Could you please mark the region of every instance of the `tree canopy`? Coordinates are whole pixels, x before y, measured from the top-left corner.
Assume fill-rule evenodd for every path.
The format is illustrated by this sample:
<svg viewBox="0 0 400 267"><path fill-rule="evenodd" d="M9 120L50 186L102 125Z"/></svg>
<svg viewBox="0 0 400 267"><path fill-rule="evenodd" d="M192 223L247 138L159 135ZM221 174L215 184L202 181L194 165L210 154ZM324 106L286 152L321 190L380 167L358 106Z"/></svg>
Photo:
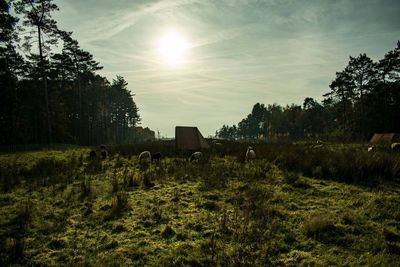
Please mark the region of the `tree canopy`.
<svg viewBox="0 0 400 267"><path fill-rule="evenodd" d="M136 140L135 128L140 121L138 110L132 94L128 88L128 84L122 76L118 76L111 83L96 72L102 68L89 52L85 51L79 46L79 42L72 37L72 33L59 29L51 14L59 9L53 0L18 0L12 1L0 0L0 91L1 95L0 100L0 144L6 145L19 144L69 143L79 144L120 143L132 142Z"/></svg>
<svg viewBox="0 0 400 267"><path fill-rule="evenodd" d="M227 139L239 139L290 140L296 140L312 138L324 138L328 140L338 140L342 141L357 140L365 140L369 138L376 132L400 132L400 40L396 47L385 55L383 59L375 62L364 53L356 57L350 56L348 64L342 71L337 72L329 87L330 91L325 94L321 104L312 98L308 97L304 99L303 106L293 104L284 106L275 104L266 106L259 103L255 104L250 114L236 125L231 126L223 125L221 129L216 132L217 137Z"/></svg>

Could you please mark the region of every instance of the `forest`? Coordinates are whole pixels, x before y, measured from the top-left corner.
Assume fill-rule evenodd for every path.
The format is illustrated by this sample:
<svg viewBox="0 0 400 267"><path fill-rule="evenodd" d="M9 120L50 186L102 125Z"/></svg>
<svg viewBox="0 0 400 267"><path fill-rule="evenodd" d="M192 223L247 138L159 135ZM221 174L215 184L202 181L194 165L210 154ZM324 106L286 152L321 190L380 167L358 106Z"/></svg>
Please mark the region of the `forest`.
<svg viewBox="0 0 400 267"><path fill-rule="evenodd" d="M258 139L262 136L269 141L308 140L317 138L332 141L367 141L373 133L392 132L400 132L400 40L394 49L385 54L381 60L375 62L364 53L355 58L351 56L347 65L344 70L338 72L329 86L331 90L325 94L321 104L309 97L305 98L302 106L294 104L283 106L277 104L267 105L258 103L254 105L250 114L236 125L224 125L216 133L216 137L233 140L242 139Z"/></svg>
<svg viewBox="0 0 400 267"><path fill-rule="evenodd" d="M0 67L0 129L0 145L63 143L81 145L90 145L102 143L115 143L119 144L132 143L142 139L136 128L141 119L132 92L124 78L118 75L111 82L97 73L102 67L90 53L81 48L70 32L60 29L51 14L59 9L52 1L32 1L28 0L12 1L1 0ZM255 104L250 114L236 125L224 125L216 133L216 137L233 140L244 139L248 140L261 139L271 141L290 141L320 138L331 141L366 141L376 132L400 132L400 41L396 47L387 53L376 63L364 53L350 59L344 70L337 72L329 86L330 91L325 94L321 103L310 97L304 99L303 105Z"/></svg>
<svg viewBox="0 0 400 267"><path fill-rule="evenodd" d="M34 1L28 0L12 1L0 0L0 116L0 145L66 143L71 144L86 145L104 143L131 143L138 139L135 133L135 127L140 121L138 109L133 99L133 94L127 87L127 83L121 75L110 81L96 73L103 68L93 57L93 55L81 48L78 41L74 39L72 33L59 28L51 15L59 9L53 1Z"/></svg>

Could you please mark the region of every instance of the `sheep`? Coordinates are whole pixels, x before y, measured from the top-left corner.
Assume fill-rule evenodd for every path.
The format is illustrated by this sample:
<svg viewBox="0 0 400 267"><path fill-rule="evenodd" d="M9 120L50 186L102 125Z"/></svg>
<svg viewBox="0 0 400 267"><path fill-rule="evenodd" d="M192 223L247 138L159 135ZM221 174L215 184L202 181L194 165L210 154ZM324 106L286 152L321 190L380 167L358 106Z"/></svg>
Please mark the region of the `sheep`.
<svg viewBox="0 0 400 267"><path fill-rule="evenodd" d="M148 151L144 151L140 153L139 158L139 162L150 161L151 159L151 153Z"/></svg>
<svg viewBox="0 0 400 267"><path fill-rule="evenodd" d="M375 146L371 145L373 146L368 147L367 151L369 152L373 152L375 150Z"/></svg>
<svg viewBox="0 0 400 267"><path fill-rule="evenodd" d="M254 160L256 158L256 154L254 150L250 145L247 149L245 159L247 161Z"/></svg>
<svg viewBox="0 0 400 267"><path fill-rule="evenodd" d="M189 162L199 162L203 160L203 153L198 151L196 152L194 152L189 158Z"/></svg>
<svg viewBox="0 0 400 267"><path fill-rule="evenodd" d="M163 157L162 153L161 152L157 152L153 154L151 159L152 161L156 161L159 162Z"/></svg>
<svg viewBox="0 0 400 267"><path fill-rule="evenodd" d="M97 156L96 151L92 150L89 152L89 158L90 160L94 160L96 157Z"/></svg>
<svg viewBox="0 0 400 267"><path fill-rule="evenodd" d="M396 142L397 143L392 143L391 146L391 150L393 151L400 152L400 143Z"/></svg>
<svg viewBox="0 0 400 267"><path fill-rule="evenodd" d="M105 160L107 156L107 151L106 150L102 150L101 153L102 159Z"/></svg>
<svg viewBox="0 0 400 267"><path fill-rule="evenodd" d="M223 143L218 142L214 142L213 145L213 152L220 156L220 157L224 157L225 155L225 150L223 145L221 144Z"/></svg>

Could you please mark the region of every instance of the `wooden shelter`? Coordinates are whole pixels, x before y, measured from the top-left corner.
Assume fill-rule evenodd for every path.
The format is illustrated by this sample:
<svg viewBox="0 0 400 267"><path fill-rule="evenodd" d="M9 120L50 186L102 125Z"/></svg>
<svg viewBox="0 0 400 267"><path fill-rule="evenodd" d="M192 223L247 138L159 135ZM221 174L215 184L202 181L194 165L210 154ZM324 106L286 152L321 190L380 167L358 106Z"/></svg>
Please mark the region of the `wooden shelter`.
<svg viewBox="0 0 400 267"><path fill-rule="evenodd" d="M372 138L371 137L370 143L376 145L391 145L391 144L396 142L400 142L400 134L396 133L375 133Z"/></svg>
<svg viewBox="0 0 400 267"><path fill-rule="evenodd" d="M206 140L205 140L200 132L197 127L177 126L176 125L175 132L175 141L176 149L180 150L197 151L197 150L201 151L201 150L210 148L210 147Z"/></svg>

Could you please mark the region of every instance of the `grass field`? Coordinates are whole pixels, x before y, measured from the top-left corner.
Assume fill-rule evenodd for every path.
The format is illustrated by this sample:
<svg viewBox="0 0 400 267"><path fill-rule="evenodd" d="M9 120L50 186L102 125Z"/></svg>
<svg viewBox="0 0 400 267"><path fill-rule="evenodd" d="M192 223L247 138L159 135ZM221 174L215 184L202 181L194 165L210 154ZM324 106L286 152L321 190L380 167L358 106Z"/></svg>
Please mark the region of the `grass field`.
<svg viewBox="0 0 400 267"><path fill-rule="evenodd" d="M243 145L226 144L225 157L212 153L205 163L191 164L182 158L171 155L158 164L140 165L133 149L117 147L111 149L108 159L91 161L87 159L89 149L75 149L60 151L42 151L0 155L1 192L0 197L0 265L59 266L317 266L400 266L400 189L399 184L400 164L399 155L383 150L368 154L363 145L334 145L316 149L307 145L271 145L255 146L259 160L243 163Z"/></svg>

